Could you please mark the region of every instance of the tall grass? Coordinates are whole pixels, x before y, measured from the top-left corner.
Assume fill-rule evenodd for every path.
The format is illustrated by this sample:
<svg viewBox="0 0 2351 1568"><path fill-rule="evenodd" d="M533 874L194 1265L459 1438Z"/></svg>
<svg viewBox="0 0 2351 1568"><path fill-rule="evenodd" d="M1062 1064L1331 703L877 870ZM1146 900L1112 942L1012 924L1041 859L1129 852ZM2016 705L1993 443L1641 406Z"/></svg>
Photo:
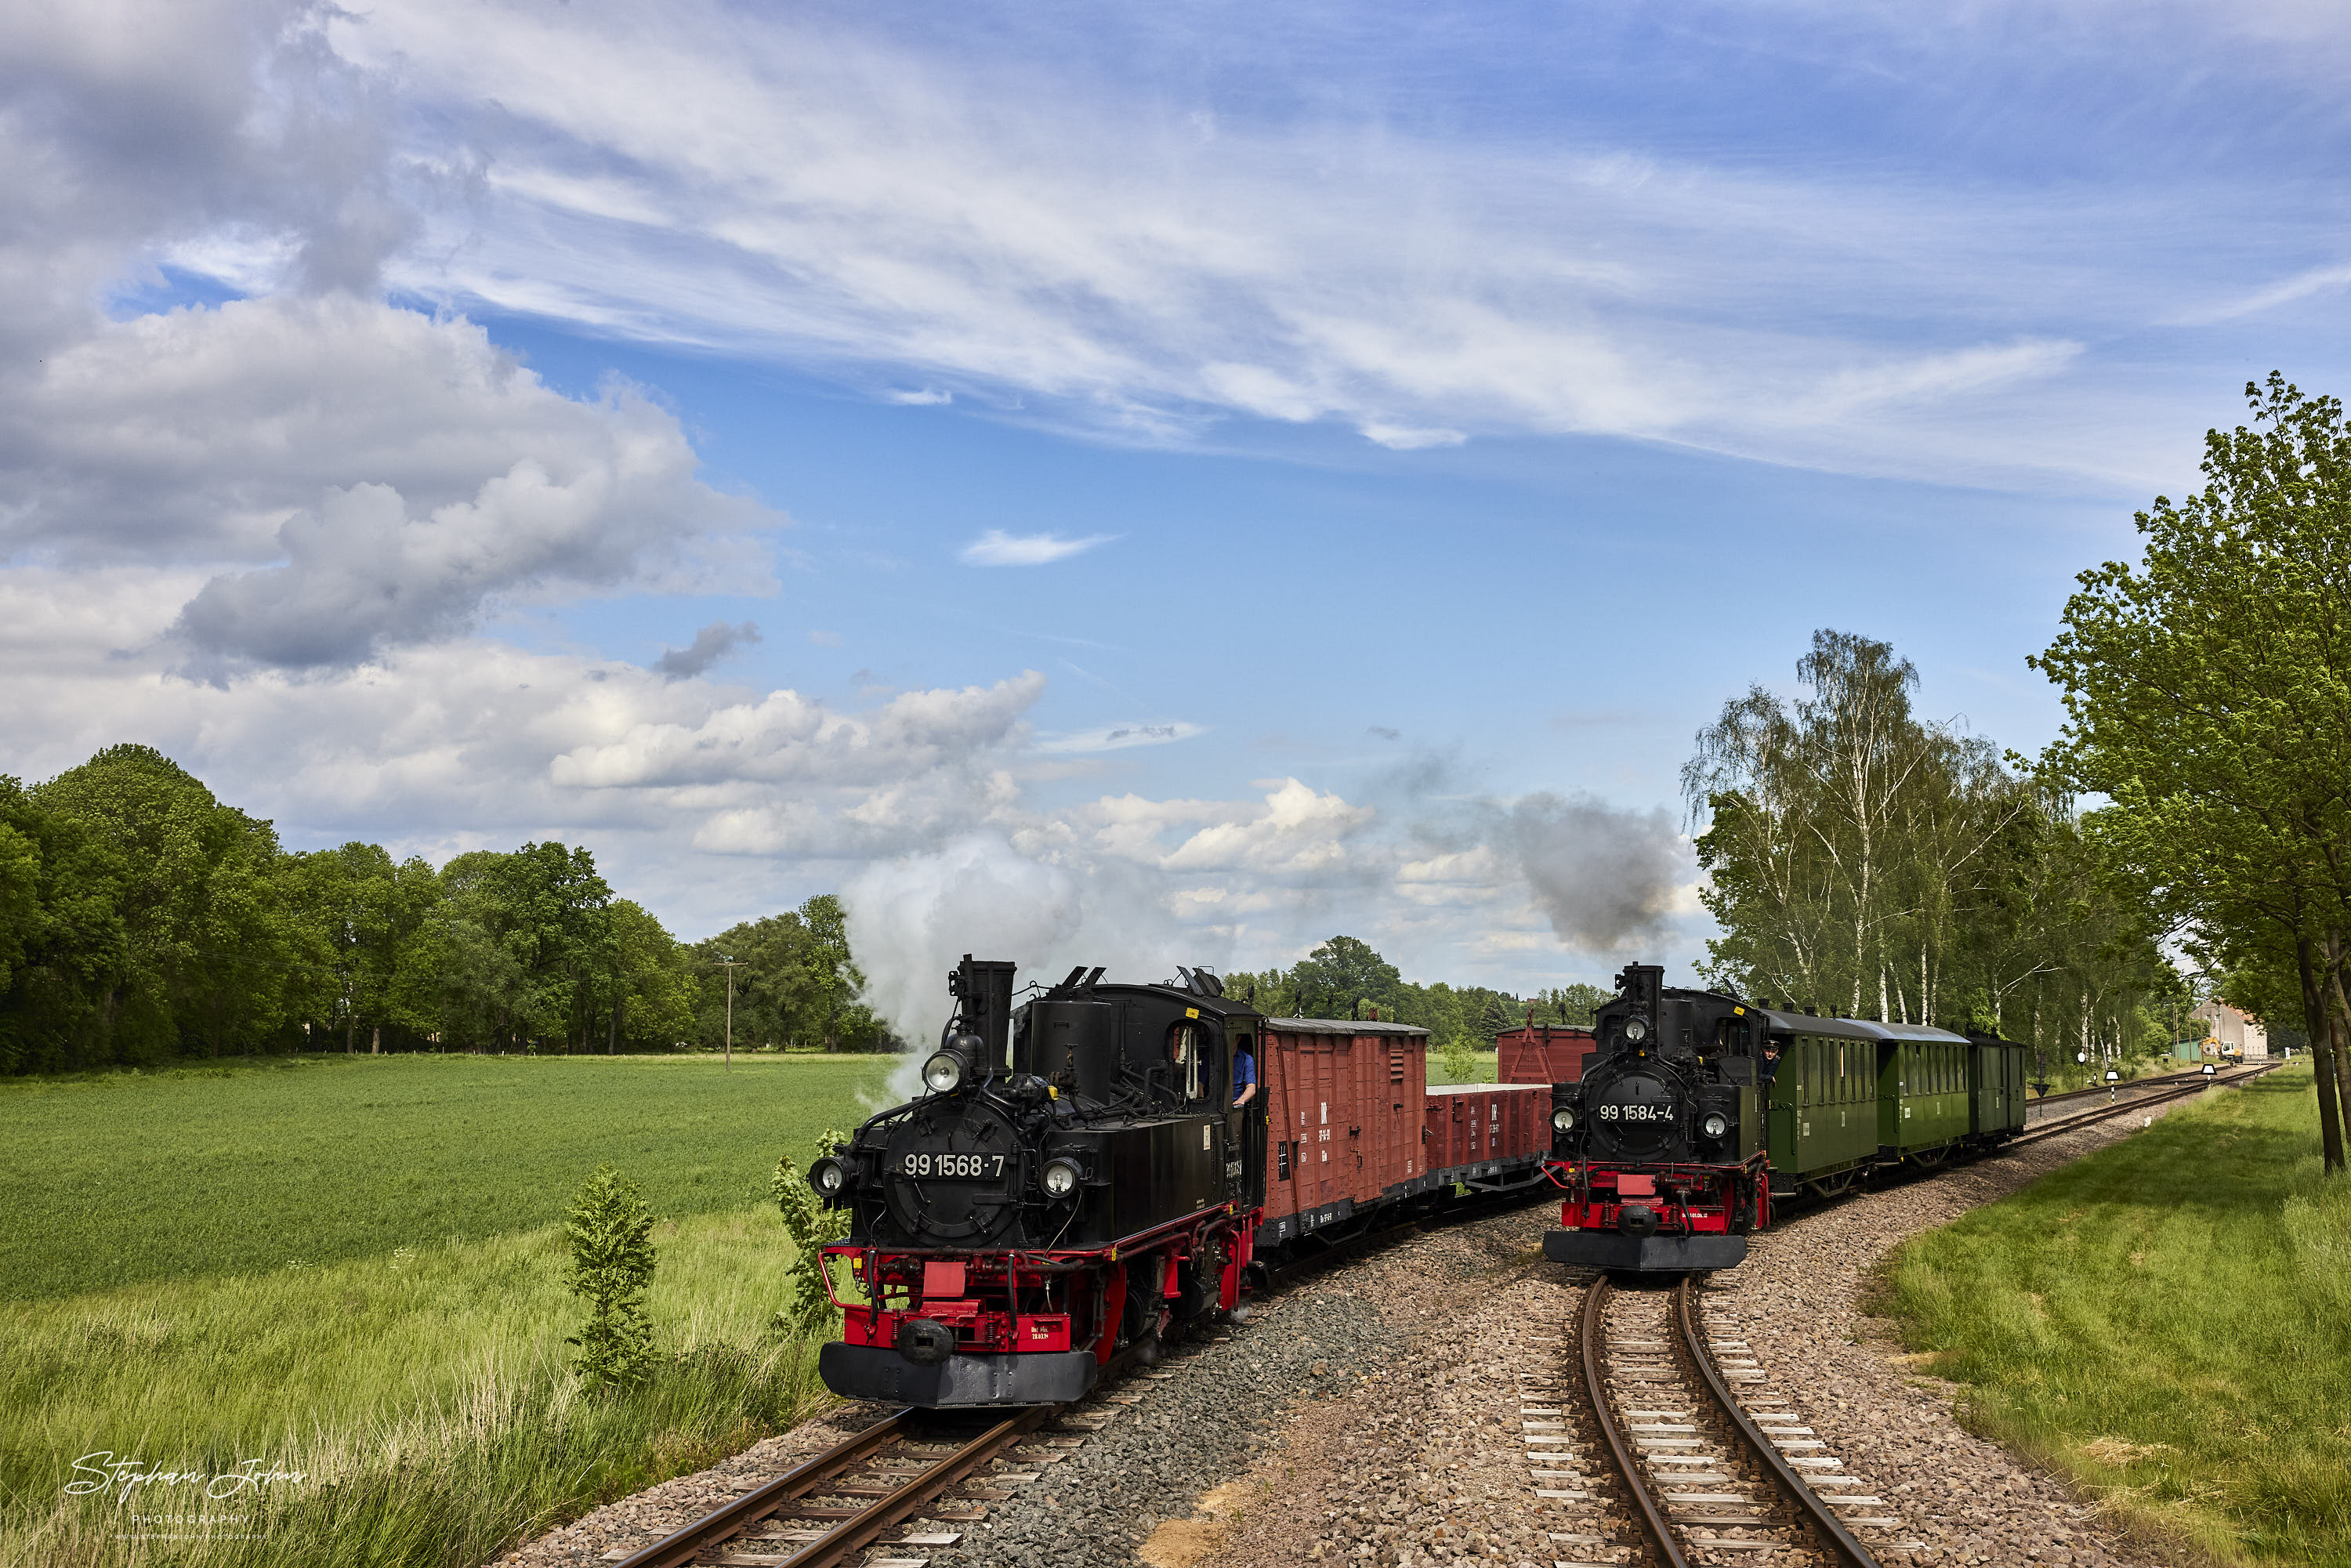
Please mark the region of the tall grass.
<svg viewBox="0 0 2351 1568"><path fill-rule="evenodd" d="M2314 1092L2308 1068L2299 1063L2235 1092L2219 1092L1897 1251L1883 1274L1887 1306L1936 1373L1968 1385L1971 1424L2071 1476L2120 1518L2227 1563L2351 1565L2351 1180L2320 1175Z"/></svg>
<svg viewBox="0 0 2351 1568"><path fill-rule="evenodd" d="M30 1564L402 1564L473 1568L524 1537L596 1503L708 1463L798 1419L826 1398L814 1381L814 1344L768 1326L787 1288L790 1251L773 1212L739 1211L664 1223L655 1231L662 1262L650 1296L662 1361L642 1387L587 1397L566 1370L564 1336L577 1328L578 1304L561 1289L561 1239L553 1227L482 1240L402 1249L391 1256L221 1281L162 1282L14 1307L0 1366L0 1561ZM249 1459L304 1478L206 1501L187 1488L67 1497L76 1458L101 1452L161 1469L219 1475ZM202 1521L149 1527L135 1521L157 1511Z"/></svg>
<svg viewBox="0 0 2351 1568"><path fill-rule="evenodd" d="M745 1447L821 1403L811 1342L770 1326L789 1298L793 1249L766 1188L778 1155L802 1152L818 1128L855 1123L891 1064L872 1059L739 1059L731 1073L708 1059L405 1057L214 1068L0 1083L0 1176L12 1204L0 1235L0 1564L476 1564L550 1522ZM655 1214L660 1264L649 1296L658 1366L643 1386L590 1398L566 1368L581 1309L566 1291L559 1218L587 1172L608 1160L642 1184ZM156 1469L221 1476L247 1460L301 1478L207 1500L187 1487L68 1495L76 1460L96 1453ZM176 1521L147 1530L137 1520L161 1511Z"/></svg>

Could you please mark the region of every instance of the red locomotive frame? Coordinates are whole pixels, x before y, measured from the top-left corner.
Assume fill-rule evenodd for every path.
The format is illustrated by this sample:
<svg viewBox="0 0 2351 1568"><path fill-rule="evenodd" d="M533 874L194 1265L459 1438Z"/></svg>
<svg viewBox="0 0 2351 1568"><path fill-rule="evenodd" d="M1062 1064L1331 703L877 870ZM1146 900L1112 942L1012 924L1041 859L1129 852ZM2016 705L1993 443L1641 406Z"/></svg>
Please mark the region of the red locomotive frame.
<svg viewBox="0 0 2351 1568"><path fill-rule="evenodd" d="M1771 1223L1768 1155L1760 1151L1740 1165L1665 1162L1632 1169L1547 1160L1545 1173L1570 1195L1562 1205L1562 1229L1618 1231L1627 1207L1647 1208L1656 1218L1656 1236L1727 1234L1735 1228L1761 1231Z"/></svg>
<svg viewBox="0 0 2351 1568"><path fill-rule="evenodd" d="M843 1313L842 1340L852 1345L895 1346L904 1323L921 1317L953 1330L956 1354L1002 1354L1092 1350L1097 1364L1107 1364L1118 1347L1132 1280L1140 1270L1155 1270L1161 1311L1154 1322L1131 1325L1130 1341L1163 1330L1184 1294L1184 1264L1218 1258L1215 1296L1199 1306L1229 1310L1238 1302L1243 1272L1254 1260L1255 1233L1264 1211L1227 1203L1098 1249L982 1251L954 1257L837 1244L824 1248L826 1289ZM832 1270L836 1259L846 1262L863 1299L845 1298Z"/></svg>

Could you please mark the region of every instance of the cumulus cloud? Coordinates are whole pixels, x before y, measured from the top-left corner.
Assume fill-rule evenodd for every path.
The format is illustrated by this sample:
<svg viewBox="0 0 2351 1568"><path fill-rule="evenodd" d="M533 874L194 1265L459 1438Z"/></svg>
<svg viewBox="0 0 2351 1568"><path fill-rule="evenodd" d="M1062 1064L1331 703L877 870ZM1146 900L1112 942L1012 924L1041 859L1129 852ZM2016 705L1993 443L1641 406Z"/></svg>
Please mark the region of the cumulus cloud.
<svg viewBox="0 0 2351 1568"><path fill-rule="evenodd" d="M353 68L326 46L323 5L250 0L131 9L112 18L36 0L0 21L0 341L22 351L0 355L0 549L21 559L211 564L170 632L193 666L219 678L244 669L345 666L466 632L495 604L538 593L690 585L724 566L737 591L764 573L728 536L768 517L699 483L695 455L673 415L625 385L587 401L559 396L465 320L399 308L373 297L383 262L413 231L398 193L385 77ZM112 318L97 308L109 286L162 265L202 265L235 276L263 297Z"/></svg>
<svg viewBox="0 0 2351 1568"><path fill-rule="evenodd" d="M973 566L1032 566L1047 564L1086 551L1110 540L1116 536L1100 535L1079 538L1063 538L1052 534L1012 535L991 528L959 552L964 564Z"/></svg>
<svg viewBox="0 0 2351 1568"><path fill-rule="evenodd" d="M728 704L695 723L640 725L609 745L580 748L555 758L551 774L559 783L592 788L634 788L746 780L870 784L890 780L1007 743L1044 688L1044 676L1031 671L989 686L911 692L898 695L867 716L839 715L816 699L790 690L776 690L756 704Z"/></svg>
<svg viewBox="0 0 2351 1568"><path fill-rule="evenodd" d="M1344 867L1349 841L1371 824L1377 813L1372 807L1353 805L1333 792L1318 790L1295 779L1283 779L1264 797L1264 809L1242 820L1217 823L1196 831L1161 862L1169 870L1189 871L1249 869L1271 873L1330 873Z"/></svg>
<svg viewBox="0 0 2351 1568"><path fill-rule="evenodd" d="M758 644L762 639L757 623L747 621L737 625L716 621L700 629L690 645L684 649L667 649L650 667L673 680L699 676L738 647Z"/></svg>

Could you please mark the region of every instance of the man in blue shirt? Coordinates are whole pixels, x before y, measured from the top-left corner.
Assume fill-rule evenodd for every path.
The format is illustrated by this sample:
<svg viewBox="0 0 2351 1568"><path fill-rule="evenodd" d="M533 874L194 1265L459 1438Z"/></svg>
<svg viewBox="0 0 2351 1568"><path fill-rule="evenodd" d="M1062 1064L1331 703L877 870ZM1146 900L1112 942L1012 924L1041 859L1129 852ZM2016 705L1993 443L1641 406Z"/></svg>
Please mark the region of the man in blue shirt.
<svg viewBox="0 0 2351 1568"><path fill-rule="evenodd" d="M1257 1085L1256 1069L1253 1057L1245 1045L1237 1051L1233 1060L1233 1084L1236 1092L1233 1106L1236 1111L1246 1105L1255 1095Z"/></svg>

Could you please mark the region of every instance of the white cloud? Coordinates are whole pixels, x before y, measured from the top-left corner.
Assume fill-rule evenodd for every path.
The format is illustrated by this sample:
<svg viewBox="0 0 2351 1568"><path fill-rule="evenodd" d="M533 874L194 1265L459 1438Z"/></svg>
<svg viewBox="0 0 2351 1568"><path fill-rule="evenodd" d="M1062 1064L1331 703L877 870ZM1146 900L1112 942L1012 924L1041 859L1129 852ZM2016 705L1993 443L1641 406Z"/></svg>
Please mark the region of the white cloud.
<svg viewBox="0 0 2351 1568"><path fill-rule="evenodd" d="M962 550L959 558L965 565L984 567L1043 565L1079 554L1113 539L1116 536L1102 535L1066 539L1053 534L1009 535L999 529L989 529Z"/></svg>
<svg viewBox="0 0 2351 1568"><path fill-rule="evenodd" d="M732 591L759 591L764 564L729 534L776 518L698 482L695 455L673 414L622 384L589 402L557 395L468 322L392 307L373 298L382 260L412 235L411 213L395 197L383 81L338 60L318 33L322 8L260 0L93 12L34 0L0 21L0 75L12 91L0 134L0 551L17 559L211 566L170 630L194 667L220 679L251 667L343 666L465 633L496 606L544 594L688 586L724 575ZM271 295L110 320L95 306L120 281L155 260L207 267Z"/></svg>
<svg viewBox="0 0 2351 1568"><path fill-rule="evenodd" d="M873 785L903 778L959 757L1008 746L1015 739L1023 715L1043 691L1045 677L1031 672L992 686L903 693L866 716L843 716L797 692L778 689L755 704L734 704L712 711L696 723L643 724L611 744L571 751L553 760L551 776L558 784L588 788L636 788L747 781Z"/></svg>
<svg viewBox="0 0 2351 1568"><path fill-rule="evenodd" d="M1267 874L1330 874L1346 865L1348 841L1366 828L1376 815L1373 808L1353 805L1334 793L1317 790L1293 778L1280 780L1265 798L1264 810L1246 820L1217 823L1196 831L1160 863L1173 871L1246 870Z"/></svg>
<svg viewBox="0 0 2351 1568"><path fill-rule="evenodd" d="M2334 263L2309 268L2277 282L2233 298L2183 313L2179 319L2187 324L2209 324L2235 319L2351 286L2351 264Z"/></svg>
<svg viewBox="0 0 2351 1568"><path fill-rule="evenodd" d="M1459 431L1438 428L1415 428L1372 422L1363 427L1362 434L1369 440L1393 450L1408 451L1461 445L1468 438Z"/></svg>
<svg viewBox="0 0 2351 1568"><path fill-rule="evenodd" d="M1497 434L1592 433L1684 443L1780 461L1939 478L2114 472L2140 463L2138 448L2114 439L2137 383L2110 381L2084 413L2085 336L2047 324L2143 325L2180 287L2123 237L2163 232L2177 200L1968 184L1846 166L1793 175L1761 161L1669 152L1573 128L1541 143L1436 135L1334 89L1321 114L1217 117L1203 136L1189 99L1145 98L1087 75L1050 48L1014 65L997 53L890 40L885 23L770 11L752 24L704 0L654 15L611 6L422 4L339 23L332 37L354 58L396 64L419 105L419 158L484 157L502 172L485 196L434 212L434 245L411 251L399 276L407 287L655 339L839 366L861 383L966 386L1003 412L1082 424L1126 440L1187 440L1225 414L1342 423L1403 450ZM2116 236L2103 267L2082 261L2085 233Z"/></svg>
<svg viewBox="0 0 2351 1568"><path fill-rule="evenodd" d="M949 404L954 401L952 392L940 389L894 391L885 394L885 402L903 406L933 406Z"/></svg>

